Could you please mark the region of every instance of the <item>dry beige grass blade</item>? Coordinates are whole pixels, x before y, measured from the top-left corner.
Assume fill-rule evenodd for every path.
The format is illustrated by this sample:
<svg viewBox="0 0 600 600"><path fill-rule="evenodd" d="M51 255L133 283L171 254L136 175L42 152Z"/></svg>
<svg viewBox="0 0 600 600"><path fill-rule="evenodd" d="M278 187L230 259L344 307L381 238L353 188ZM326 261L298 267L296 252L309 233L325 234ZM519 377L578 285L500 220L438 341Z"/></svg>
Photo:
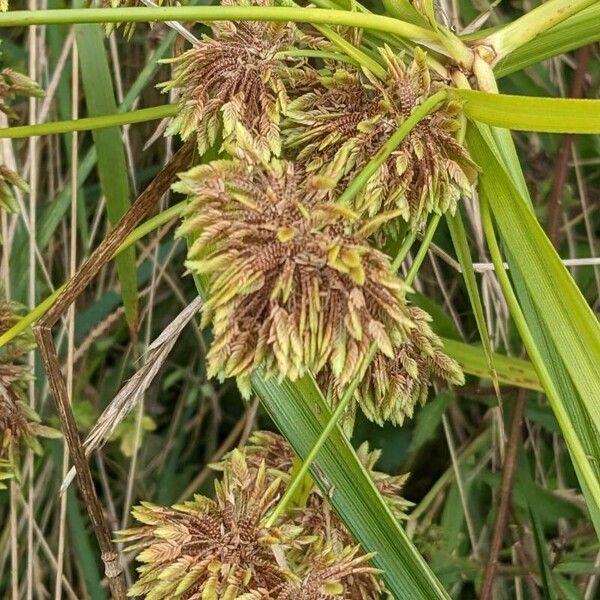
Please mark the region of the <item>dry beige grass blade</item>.
<svg viewBox="0 0 600 600"><path fill-rule="evenodd" d="M150 385L169 354L183 329L197 313L201 304L201 299L198 297L191 302L171 323L149 347L145 363L123 387L103 412L83 443L87 457L95 450L103 445L107 439L133 408L137 401ZM60 492L62 495L75 476L75 468L72 467L61 485Z"/></svg>

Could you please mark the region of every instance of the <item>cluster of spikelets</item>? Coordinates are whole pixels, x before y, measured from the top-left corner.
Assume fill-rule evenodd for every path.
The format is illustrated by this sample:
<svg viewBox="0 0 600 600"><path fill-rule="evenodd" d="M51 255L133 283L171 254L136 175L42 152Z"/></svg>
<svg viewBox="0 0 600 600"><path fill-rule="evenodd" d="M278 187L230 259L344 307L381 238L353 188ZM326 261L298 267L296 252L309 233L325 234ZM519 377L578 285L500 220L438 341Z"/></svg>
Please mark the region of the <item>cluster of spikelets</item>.
<svg viewBox="0 0 600 600"><path fill-rule="evenodd" d="M186 139L195 135L200 155L210 147L229 155L184 172L174 188L190 198L179 233L191 239L188 266L206 286L203 325L212 325L214 337L208 356L209 376L236 377L243 394L250 393L250 377L257 368L293 380L310 372L318 378L333 405L363 366L374 345L376 356L354 398L371 421L401 423L426 396L433 379L459 384L464 380L459 366L444 354L424 312L407 304L407 286L392 270L389 258L375 247L385 237L410 228L418 231L432 213L454 212L460 194L468 194L477 170L457 138L461 122L458 103L448 100L420 121L354 198L339 200L345 188L396 130L441 84L432 79L425 54L417 49L412 59L383 48L381 54L387 75L380 81L367 72L326 60L320 66L291 52L291 48L326 48L325 40L292 24L225 22L212 27L213 33L174 60L174 79L162 86L179 94L179 112L169 129ZM253 4L270 5L273 0L252 0Z"/></svg>
<svg viewBox="0 0 600 600"><path fill-rule="evenodd" d="M341 521L330 509L322 494L315 488L308 490L305 507L289 509L274 526L268 522L269 516L289 477L294 458L291 448L281 437L269 432L256 432L246 449L234 451L215 467L222 472L222 479L216 482L214 499L198 495L192 500L169 508L146 503L134 508L133 515L143 525L119 533L119 540L128 544L130 550L137 552L139 578L128 594L154 600L378 600L384 590L378 571L369 565L370 555L363 554ZM404 479L373 472L374 481L400 518L406 504L398 495ZM369 471L379 455L363 447L360 455Z"/></svg>
<svg viewBox="0 0 600 600"><path fill-rule="evenodd" d="M413 61L405 62L405 55L396 55L387 47L379 50L386 66L386 78L381 82L366 71L337 69L318 78L318 84L289 104L285 132L285 146L297 151L296 162L308 173L316 173L330 180L337 189L343 190L405 119L434 92L434 88L424 52L415 48ZM371 178L354 200L355 209L371 216L388 212L397 217L386 221L384 230L393 234L398 231L400 224L407 223L413 229L421 229L430 214L454 213L460 196L469 194L476 175L476 169L464 147L455 138L460 125L460 104L449 99L441 109L429 114L415 126L398 148Z"/></svg>
<svg viewBox="0 0 600 600"><path fill-rule="evenodd" d="M412 326L406 339L394 349L392 357L381 352L375 355L356 391L355 396L358 404L368 419L382 425L386 420L401 426L406 418L412 418L416 404L424 404L427 399L430 382L437 380L462 385L464 381L464 376L458 364L443 352L441 341L429 325L431 317L423 310L415 306L409 306L407 310ZM345 381L335 374L326 371L318 378L328 392L330 403L335 405L342 396L345 388ZM351 410L346 418L351 421L353 416Z"/></svg>
<svg viewBox="0 0 600 600"><path fill-rule="evenodd" d="M203 308L203 324L212 323L214 339L208 355L209 375L236 376L242 389L246 389L250 374L260 365L265 365L267 372L295 379L309 370L317 374L325 367L343 382L347 382L366 356L373 340L383 353L392 359L395 348L406 339L412 326L405 300L405 285L391 273L389 259L366 241L356 221L349 219L338 205L322 201L310 181L296 176L293 163L274 160L264 166L234 160L212 162L182 174L178 190L188 195L190 200L180 234L199 232L189 251L189 269L208 277L207 300Z"/></svg>
<svg viewBox="0 0 600 600"><path fill-rule="evenodd" d="M293 24L266 22L239 22L223 21L211 24L212 36L203 36L199 43L175 58L166 61L174 64L174 79L160 86L164 91L177 90L179 94L179 112L169 128L169 133L178 133L184 140L194 135L201 155L214 145L219 134L226 143L234 144L241 132L248 133L262 156L277 155L281 152L280 119L287 109L289 88L298 86L305 76L301 60L285 61L284 50L294 47L315 47L322 43L318 38L305 35ZM273 6L272 0L222 0L221 5Z"/></svg>
<svg viewBox="0 0 600 600"><path fill-rule="evenodd" d="M32 377L31 369L27 361L27 355L33 347L33 340L30 332L24 332L0 348L0 489L4 488L2 481L19 475L20 455L22 447L27 447L37 453L41 453L41 446L38 437L60 437L59 432L41 424L39 416L27 403L27 389ZM14 303L0 302L0 335L9 330L19 319L18 307Z"/></svg>
<svg viewBox="0 0 600 600"><path fill-rule="evenodd" d="M10 119L18 117L10 104L17 96L42 96L43 92L39 86L28 77L9 68L5 68L0 71L0 112L4 113ZM15 212L17 207L13 189L17 188L24 192L28 192L28 185L19 175L4 165L0 163L0 208L10 212ZM0 4L3 10L7 9Z"/></svg>

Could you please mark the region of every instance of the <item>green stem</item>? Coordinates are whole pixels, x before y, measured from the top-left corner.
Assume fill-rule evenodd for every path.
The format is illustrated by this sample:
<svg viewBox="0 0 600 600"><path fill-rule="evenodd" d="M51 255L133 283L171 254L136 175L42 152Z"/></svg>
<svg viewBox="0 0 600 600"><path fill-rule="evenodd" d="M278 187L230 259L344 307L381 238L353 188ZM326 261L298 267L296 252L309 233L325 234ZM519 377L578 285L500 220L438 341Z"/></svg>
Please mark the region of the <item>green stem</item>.
<svg viewBox="0 0 600 600"><path fill-rule="evenodd" d="M164 210L137 227L126 237L124 241L115 251L112 257L113 258L121 253L138 241L162 225L167 223L180 215L186 205L186 201L182 201Z"/></svg>
<svg viewBox="0 0 600 600"><path fill-rule="evenodd" d="M492 46L496 55L495 62L506 56L517 49L583 9L597 2L599 0L549 0L507 25L496 31L480 42L482 46Z"/></svg>
<svg viewBox="0 0 600 600"><path fill-rule="evenodd" d="M435 214L431 219L428 225L421 244L408 272L405 280L408 287L412 284L417 273L420 268L428 250L438 225L441 218L441 214Z"/></svg>
<svg viewBox="0 0 600 600"><path fill-rule="evenodd" d="M23 126L0 128L0 139L7 138L21 138L78 131L85 131L156 120L176 115L178 108L176 104L168 104L148 108L102 116L60 121Z"/></svg>
<svg viewBox="0 0 600 600"><path fill-rule="evenodd" d="M8 343L25 330L32 324L44 315L57 300L64 289L66 284L63 284L34 308L14 325L0 336L0 347L1 347Z"/></svg>
<svg viewBox="0 0 600 600"><path fill-rule="evenodd" d="M141 7L66 9L21 11L11 11L0 14L0 27L63 24L182 21L210 22L215 21L254 21L295 22L356 27L392 33L401 37L424 40L437 40L437 35L430 30L392 18L378 15L338 10L302 8L241 6L216 6L188 7L178 6L153 8Z"/></svg>
<svg viewBox="0 0 600 600"><path fill-rule="evenodd" d="M179 216L187 201L182 201L165 210L146 221L131 232L124 241L115 251L112 258L117 256L152 231L176 217ZM1 335L0 336L0 348L8 343L25 330L45 314L58 299L67 284L64 283L20 320L16 324Z"/></svg>
<svg viewBox="0 0 600 600"><path fill-rule="evenodd" d="M284 494L271 514L266 523L267 527L272 527L284 512L295 495L299 487L303 482L318 453L343 414L354 396L356 390L363 378L378 349L376 343L372 342L367 355L364 360L360 370L348 386L326 425L300 467L294 474Z"/></svg>
<svg viewBox="0 0 600 600"><path fill-rule="evenodd" d="M318 453L350 403L358 386L363 379L371 362L377 353L377 345L374 341L369 348L368 352L359 371L354 377L348 386L330 418L314 445L310 450L299 469L295 472L285 492L277 504L274 511L270 515L267 521L267 527L271 527L276 523L278 518L283 514L300 486L303 482Z"/></svg>
<svg viewBox="0 0 600 600"><path fill-rule="evenodd" d="M357 194L361 191L368 181L417 124L446 99L448 93L444 90L441 90L427 99L424 103L418 106L414 111L402 124L396 131L381 147L374 156L351 182L337 200L337 204L350 204Z"/></svg>
<svg viewBox="0 0 600 600"><path fill-rule="evenodd" d="M400 266L405 259L416 238L416 231L411 229L406 235L392 265L392 270L394 273L397 272Z"/></svg>
<svg viewBox="0 0 600 600"><path fill-rule="evenodd" d="M480 201L482 223L490 256L495 268L495 272L517 329L529 356L535 368L574 460L579 469L579 473L585 482L590 492L592 498L600 498L600 484L594 472L578 437L574 432L570 418L564 407L554 383L547 369L529 328L505 269L501 253L496 236L487 199L481 194Z"/></svg>

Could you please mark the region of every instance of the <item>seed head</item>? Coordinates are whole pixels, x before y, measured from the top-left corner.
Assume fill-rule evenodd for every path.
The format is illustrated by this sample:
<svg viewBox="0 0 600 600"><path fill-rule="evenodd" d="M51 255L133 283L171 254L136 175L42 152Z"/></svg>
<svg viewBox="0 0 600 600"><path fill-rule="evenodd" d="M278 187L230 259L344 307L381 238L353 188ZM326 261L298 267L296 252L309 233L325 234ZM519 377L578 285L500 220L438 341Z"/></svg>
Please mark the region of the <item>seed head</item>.
<svg viewBox="0 0 600 600"><path fill-rule="evenodd" d="M464 384L464 376L459 365L442 351L442 341L434 334L429 324L431 317L419 307L411 306L408 310L414 326L411 330L407 340L395 348L393 358L377 353L356 393L356 400L367 418L381 425L386 421L401 425L405 418L411 418L416 404L426 402L429 387L434 380L460 385ZM330 381L330 393L334 397L341 397L344 387L333 377Z"/></svg>
<svg viewBox="0 0 600 600"><path fill-rule="evenodd" d="M268 375L275 373L294 380L309 370L316 374L326 366L343 382L350 380L374 341L385 355L393 356L393 348L405 339L411 325L404 302L405 286L391 271L387 257L370 246L346 211L330 203L320 203L314 180L298 180L291 163L273 161L269 164L255 165L239 161L218 161L194 168L181 176L181 183L174 188L192 197L179 233L199 235L189 250L188 268L201 276L208 276L207 300L203 307L202 325L212 324L214 340L207 357L209 376L236 376L243 390L248 388L248 378L254 369L264 364Z"/></svg>
<svg viewBox="0 0 600 600"><path fill-rule="evenodd" d="M221 482L215 482L215 500L197 495L194 500L168 508L145 503L133 509L134 515L144 526L119 532L119 541L136 543L130 548L137 551L143 549L138 555L140 577L129 591L129 596L141 596L149 600L190 600L194 599L223 600L231 598L266 599L269 591L278 589L287 583L285 562L281 560L282 549L292 543L299 529L291 524L277 528L266 528L264 519L277 497L279 480L267 481L264 464L257 469L249 469L243 453L236 451L231 454Z"/></svg>
<svg viewBox="0 0 600 600"><path fill-rule="evenodd" d="M368 561L372 557L361 552L354 539L341 520L331 508L328 501L317 487L313 486L307 493L306 506L289 509L283 518L287 522L293 522L311 542L289 547L286 558L294 577L274 598L284 600L289 598L314 599L347 598L351 600L379 600L383 590L383 584L377 570L369 566ZM250 438L244 450L249 468L255 469L262 465L266 466L268 478L282 481L282 491L290 478L296 458L292 448L284 438L277 434L267 431L256 431ZM373 466L380 456L378 451L370 452L366 443L357 450L359 457L390 506L401 519L404 511L409 504L399 496L405 476L394 477L373 470ZM232 455L228 454L220 464L212 466L220 471L226 469Z"/></svg>
<svg viewBox="0 0 600 600"><path fill-rule="evenodd" d="M297 149L298 162L308 173L317 173L328 178L341 189L356 175L415 109L434 93L436 85L431 78L424 53L416 48L413 61L406 65L404 55L397 56L385 47L381 52L387 68L387 78L382 82L360 71L339 70L321 78L321 84L289 104L284 134L284 144L292 150ZM453 212L461 194L468 195L477 172L465 148L455 139L460 123L460 106L456 101L448 100L418 123L399 146L373 176L354 200L354 208L371 216L384 213L401 217L413 229L421 228L430 213ZM384 232L395 234L399 229L401 220L385 221Z"/></svg>
<svg viewBox="0 0 600 600"><path fill-rule="evenodd" d="M372 555L362 554L358 546L346 546L338 550L323 543L322 539L317 539L308 548L300 563L298 580L286 584L275 596L275 600L338 600L342 598L350 600L379 600L383 591L378 581L378 570L369 566L368 562Z"/></svg>
<svg viewBox="0 0 600 600"><path fill-rule="evenodd" d="M17 212L18 206L12 189L17 188L24 192L29 192L29 185L15 172L3 165L0 165L0 209L6 210L8 212Z"/></svg>
<svg viewBox="0 0 600 600"><path fill-rule="evenodd" d="M164 91L175 90L179 91L179 112L169 128L168 133L177 133L184 139L196 134L199 152L203 153L214 144L221 127L225 144L235 145L237 137L247 131L263 155L279 154L281 146L279 128L280 114L285 111L288 100L285 80L297 76L297 69L290 66L278 56L279 52L307 39L295 25L288 23L223 21L211 25L213 37L204 36L201 42L179 56L168 61L175 64L173 80L161 85ZM273 0L222 0L222 5L242 5L273 6Z"/></svg>

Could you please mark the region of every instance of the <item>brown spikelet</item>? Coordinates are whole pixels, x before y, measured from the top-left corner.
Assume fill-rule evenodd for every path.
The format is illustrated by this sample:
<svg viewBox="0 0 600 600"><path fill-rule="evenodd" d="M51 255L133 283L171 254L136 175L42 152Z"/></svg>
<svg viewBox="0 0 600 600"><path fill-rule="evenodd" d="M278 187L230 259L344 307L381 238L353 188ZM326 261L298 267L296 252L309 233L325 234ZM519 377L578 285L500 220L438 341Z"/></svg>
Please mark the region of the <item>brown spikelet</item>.
<svg viewBox="0 0 600 600"><path fill-rule="evenodd" d="M386 421L402 425L405 419L412 417L415 406L426 401L429 387L434 380L460 385L464 384L464 376L459 365L443 352L441 340L433 333L429 324L431 317L419 307L411 306L408 310L414 326L411 330L407 340L394 349L394 356L389 358L380 353L376 355L356 393L357 402L367 418L381 425ZM344 388L334 377L330 379L330 393L335 397L341 397Z"/></svg>
<svg viewBox="0 0 600 600"><path fill-rule="evenodd" d="M138 569L140 577L129 591L129 596L140 596L148 600L195 599L217 600L228 598L267 598L267 592L278 589L286 584L285 566L278 557L287 544L291 544L298 531L297 527L284 525L278 528L266 528L264 519L277 497L279 482L267 480L264 464L257 469L248 469L243 452L233 451L224 471L222 481L215 484L215 500L197 495L193 500L171 507L163 507L145 503L135 508L132 514L145 525L120 532L119 541L133 544L130 549L140 552L136 558L143 564Z"/></svg>
<svg viewBox="0 0 600 600"><path fill-rule="evenodd" d="M383 83L355 70L339 70L331 75L320 77L321 85L290 103L284 131L284 145L292 150L296 149L298 163L310 173L317 173L330 179L341 189L357 174L414 110L436 91L423 52L416 48L413 62L406 64L404 55L397 56L386 47L380 51L387 67L387 78ZM396 233L402 221L406 221L412 229L420 229L430 213L453 212L461 194L468 195L477 172L465 149L455 138L460 125L458 103L449 100L421 121L372 177L354 201L354 208L372 217L385 212L402 218L384 222L384 232Z"/></svg>
<svg viewBox="0 0 600 600"><path fill-rule="evenodd" d="M218 161L191 169L175 188L191 197L179 234L199 235L188 252L190 270L209 277L207 299L203 307L203 325L212 324L214 340L207 357L209 376L235 376L245 390L252 370L264 364L268 375L274 373L294 380L308 371L317 373L326 365L343 383L350 380L374 341L387 356L393 356L393 348L404 340L411 325L405 309L403 282L391 273L388 258L373 248L355 231L357 224L336 205L319 203L319 194L310 180L298 180L291 163L276 161L259 166L239 161Z"/></svg>
<svg viewBox="0 0 600 600"><path fill-rule="evenodd" d="M177 57L168 61L174 63L174 79L159 86L165 91L174 90L179 91L179 113L170 126L168 133L178 133L184 140L195 134L201 155L214 144L220 131L225 145L234 147L239 136L250 136L262 156L278 155L281 147L279 128L280 115L285 111L288 99L284 81L297 75L296 70L276 54L281 51L301 42L306 38L295 25L289 23L225 21L211 24L213 37L204 36L199 44ZM272 6L273 0L221 0L223 5Z"/></svg>

